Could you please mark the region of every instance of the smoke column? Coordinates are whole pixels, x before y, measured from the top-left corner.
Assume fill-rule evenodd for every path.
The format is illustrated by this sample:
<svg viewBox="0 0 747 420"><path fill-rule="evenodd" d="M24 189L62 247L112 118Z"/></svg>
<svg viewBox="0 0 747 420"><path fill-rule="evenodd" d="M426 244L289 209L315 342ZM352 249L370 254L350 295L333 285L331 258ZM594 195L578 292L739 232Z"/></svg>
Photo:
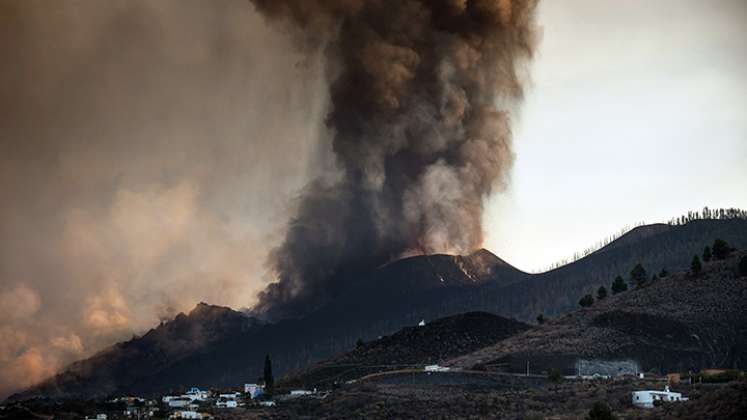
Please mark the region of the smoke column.
<svg viewBox="0 0 747 420"><path fill-rule="evenodd" d="M269 243L278 244L293 208L287 209L290 197L307 183L317 165L311 161L326 107L325 82L314 61L306 59L288 37L279 36L246 0L78 0L74 1L0 0L0 335L0 398L44 379L69 363L91 355L116 342L144 332L201 301L236 307L250 304L268 281L261 277ZM293 152L302 158L286 159Z"/></svg>
<svg viewBox="0 0 747 420"><path fill-rule="evenodd" d="M511 112L523 96L522 65L532 57L537 34L534 22L535 0L252 0L257 10L277 27L290 33L299 49L309 55L324 53L331 105L327 118L336 168L334 175L320 177L305 187L283 242L271 252L268 263L279 279L260 293L256 311L272 319L300 316L332 298L364 272L404 255L440 252L466 253L480 247L483 237L481 218L483 199L497 189L504 189L513 158L511 146Z"/></svg>

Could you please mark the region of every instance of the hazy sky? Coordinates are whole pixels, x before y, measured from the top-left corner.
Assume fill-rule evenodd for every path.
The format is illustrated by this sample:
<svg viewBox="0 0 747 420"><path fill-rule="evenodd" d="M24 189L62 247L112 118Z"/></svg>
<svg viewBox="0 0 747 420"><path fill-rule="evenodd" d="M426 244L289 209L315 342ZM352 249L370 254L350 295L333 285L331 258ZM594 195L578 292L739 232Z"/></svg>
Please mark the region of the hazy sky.
<svg viewBox="0 0 747 420"><path fill-rule="evenodd" d="M545 33L532 69L533 83L514 134L516 158L509 194L494 197L483 217L488 235L486 247L518 267L529 270L544 267L590 245L625 226L641 221L657 222L703 207L747 207L747 1L630 1L566 0L541 2L539 20Z"/></svg>

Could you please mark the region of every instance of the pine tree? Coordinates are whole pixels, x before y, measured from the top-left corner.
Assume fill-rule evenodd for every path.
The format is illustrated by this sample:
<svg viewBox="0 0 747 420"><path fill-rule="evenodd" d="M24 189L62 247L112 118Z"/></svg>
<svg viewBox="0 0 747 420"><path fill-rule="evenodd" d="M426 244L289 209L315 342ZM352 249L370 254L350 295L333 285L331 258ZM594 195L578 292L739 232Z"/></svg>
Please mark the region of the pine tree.
<svg viewBox="0 0 747 420"><path fill-rule="evenodd" d="M724 241L720 239L715 239L712 249L713 257L718 260L722 260L728 257L731 251L730 246Z"/></svg>
<svg viewBox="0 0 747 420"><path fill-rule="evenodd" d="M582 307L588 307L592 306L594 302L594 297L590 294L586 294L588 295L583 296L581 300L579 301L579 305Z"/></svg>
<svg viewBox="0 0 747 420"><path fill-rule="evenodd" d="M632 283L638 287L642 287L647 279L647 275L646 271L643 267L639 262L631 271L630 275Z"/></svg>
<svg viewBox="0 0 747 420"><path fill-rule="evenodd" d="M536 319L537 323L541 325L544 324L544 323L546 320L543 314L539 314Z"/></svg>
<svg viewBox="0 0 747 420"><path fill-rule="evenodd" d="M702 265L700 259L697 255L694 255L691 264L691 270L693 274L698 275L702 270Z"/></svg>
<svg viewBox="0 0 747 420"><path fill-rule="evenodd" d="M706 246L703 251L703 260L704 262L708 262L710 261L712 256L711 249L709 246Z"/></svg>
<svg viewBox="0 0 747 420"><path fill-rule="evenodd" d="M274 378L272 370L272 363L269 354L267 354L265 359L264 368L264 377L263 377L265 385L265 393L271 394L274 386Z"/></svg>
<svg viewBox="0 0 747 420"><path fill-rule="evenodd" d="M621 276L618 275L615 279L611 287L611 288L613 295L616 294L626 291L628 287L624 280Z"/></svg>
<svg viewBox="0 0 747 420"><path fill-rule="evenodd" d="M604 299L606 298L608 294L606 289L604 286L600 286L597 292L597 299L600 300Z"/></svg>
<svg viewBox="0 0 747 420"><path fill-rule="evenodd" d="M667 270L663 268L660 272L659 275L660 278L664 278L668 276L669 274Z"/></svg>
<svg viewBox="0 0 747 420"><path fill-rule="evenodd" d="M739 271L742 276L747 276L747 256L743 256L740 261L738 267Z"/></svg>

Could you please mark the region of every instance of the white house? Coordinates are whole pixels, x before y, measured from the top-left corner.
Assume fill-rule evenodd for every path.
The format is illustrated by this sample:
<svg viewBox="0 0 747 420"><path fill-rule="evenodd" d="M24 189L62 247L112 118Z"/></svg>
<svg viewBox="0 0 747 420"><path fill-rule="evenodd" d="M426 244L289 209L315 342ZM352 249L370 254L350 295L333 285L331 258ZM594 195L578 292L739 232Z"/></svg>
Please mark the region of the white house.
<svg viewBox="0 0 747 420"><path fill-rule="evenodd" d="M216 401L216 407L221 408L236 408L238 407L238 403L236 400L232 400L220 398Z"/></svg>
<svg viewBox="0 0 747 420"><path fill-rule="evenodd" d="M437 365L429 365L425 366L424 370L427 372L446 372L450 371L450 367L443 367L439 365L435 364Z"/></svg>
<svg viewBox="0 0 747 420"><path fill-rule="evenodd" d="M257 384L245 384L244 387L244 392L250 396L250 398L254 399L263 394L263 387Z"/></svg>
<svg viewBox="0 0 747 420"><path fill-rule="evenodd" d="M216 407L223 408L234 408L238 407L238 400L237 402L238 393L230 393L226 394L220 394L216 403Z"/></svg>
<svg viewBox="0 0 747 420"><path fill-rule="evenodd" d="M200 388L193 387L191 389L186 392L187 393L181 396L185 397L185 396L195 401L195 400L200 401L205 401L208 397L208 391L204 391L199 389Z"/></svg>
<svg viewBox="0 0 747 420"><path fill-rule="evenodd" d="M306 390L291 390L289 395L296 396L311 395L312 393L312 391Z"/></svg>
<svg viewBox="0 0 747 420"><path fill-rule="evenodd" d="M169 407L176 408L181 408L190 406L192 402L191 398L185 397L172 397L167 400Z"/></svg>
<svg viewBox="0 0 747 420"><path fill-rule="evenodd" d="M636 391L632 393L632 403L636 406L646 408L654 408L654 401L672 402L683 401L687 401L688 397L683 397L681 393L673 392L670 391L667 385L663 391L650 390Z"/></svg>

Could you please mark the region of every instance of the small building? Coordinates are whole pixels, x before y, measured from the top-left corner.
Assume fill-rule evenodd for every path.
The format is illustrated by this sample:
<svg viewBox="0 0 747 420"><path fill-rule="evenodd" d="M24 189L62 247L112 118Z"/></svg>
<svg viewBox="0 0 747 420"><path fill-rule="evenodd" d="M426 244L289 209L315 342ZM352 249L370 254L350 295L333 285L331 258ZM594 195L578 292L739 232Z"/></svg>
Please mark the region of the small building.
<svg viewBox="0 0 747 420"><path fill-rule="evenodd" d="M727 369L711 368L707 368L709 369L702 369L700 373L705 376L713 376L725 373L727 372Z"/></svg>
<svg viewBox="0 0 747 420"><path fill-rule="evenodd" d="M219 398L216 402L216 407L221 408L237 408L239 403L235 400L226 399L222 398Z"/></svg>
<svg viewBox="0 0 747 420"><path fill-rule="evenodd" d="M421 320L418 324L419 327L422 327L426 325L425 320Z"/></svg>
<svg viewBox="0 0 747 420"><path fill-rule="evenodd" d="M199 401L203 401L207 400L208 396L208 391L203 391L196 387L192 387L186 392L187 393L181 396L185 397L184 396L188 397L194 401L196 400Z"/></svg>
<svg viewBox="0 0 747 420"><path fill-rule="evenodd" d="M244 392L252 399L254 399L263 394L263 388L261 385L255 384L251 383L253 384L245 384L244 387Z"/></svg>
<svg viewBox="0 0 747 420"><path fill-rule="evenodd" d="M180 408L189 407L192 402L192 399L188 397L184 397L180 396L178 397L173 397L169 398L166 402L168 403L169 407L176 408Z"/></svg>
<svg viewBox="0 0 747 420"><path fill-rule="evenodd" d="M215 405L219 408L238 408L238 403L237 399L238 397L238 393L228 393L224 394L219 395Z"/></svg>
<svg viewBox="0 0 747 420"><path fill-rule="evenodd" d="M291 396L298 396L311 395L312 393L312 391L306 390L291 390L290 393Z"/></svg>
<svg viewBox="0 0 747 420"><path fill-rule="evenodd" d="M673 392L670 391L669 386L666 386L664 391L649 390L635 391L632 394L632 402L634 406L646 408L654 408L654 401L671 402L687 401L688 397L683 397L681 393Z"/></svg>
<svg viewBox="0 0 747 420"><path fill-rule="evenodd" d="M276 405L275 401L271 400L266 400L268 401L261 401L259 402L260 406L267 407L272 407L276 406Z"/></svg>
<svg viewBox="0 0 747 420"><path fill-rule="evenodd" d="M190 410L182 410L180 411L176 411L170 415L170 418L183 419L202 419L209 418L209 416L205 414L196 411Z"/></svg>
<svg viewBox="0 0 747 420"><path fill-rule="evenodd" d="M450 367L444 367L436 364L434 365L428 365L423 368L427 372L446 372L450 371Z"/></svg>

